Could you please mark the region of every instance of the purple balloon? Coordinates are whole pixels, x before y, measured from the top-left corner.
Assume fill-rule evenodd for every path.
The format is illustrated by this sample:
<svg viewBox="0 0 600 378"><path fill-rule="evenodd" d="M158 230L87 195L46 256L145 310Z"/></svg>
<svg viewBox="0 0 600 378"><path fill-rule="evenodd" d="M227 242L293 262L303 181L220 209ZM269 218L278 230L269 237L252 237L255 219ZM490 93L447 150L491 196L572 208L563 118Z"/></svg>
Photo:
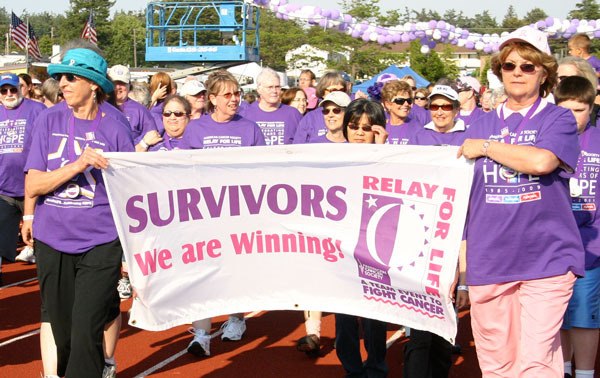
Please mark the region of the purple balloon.
<svg viewBox="0 0 600 378"><path fill-rule="evenodd" d="M562 37L566 39L568 39L573 35L567 32L565 32Z"/></svg>
<svg viewBox="0 0 600 378"><path fill-rule="evenodd" d="M394 43L397 43L401 41L402 39L402 38L401 34L397 33L393 34L392 33L392 38Z"/></svg>
<svg viewBox="0 0 600 378"><path fill-rule="evenodd" d="M594 30L594 37L596 38L600 38L600 30L596 30L595 32Z"/></svg>
<svg viewBox="0 0 600 378"><path fill-rule="evenodd" d="M445 30L442 30L441 33L443 39L444 37L444 39L449 37L449 31Z"/></svg>
<svg viewBox="0 0 600 378"><path fill-rule="evenodd" d="M406 33L403 33L401 36L401 41L404 43L406 43L410 41L410 35Z"/></svg>
<svg viewBox="0 0 600 378"><path fill-rule="evenodd" d="M386 43L394 43L394 38L393 36L388 34L389 35L384 36L385 42Z"/></svg>
<svg viewBox="0 0 600 378"><path fill-rule="evenodd" d="M588 20L588 25L589 25L593 28L597 27L596 26L596 20L590 20L589 22Z"/></svg>
<svg viewBox="0 0 600 378"><path fill-rule="evenodd" d="M576 26L571 26L569 27L568 27L566 31L565 32L565 33L574 34L578 31L577 30Z"/></svg>
<svg viewBox="0 0 600 378"><path fill-rule="evenodd" d="M362 40L366 42L369 42L370 40L370 33L368 32L364 32L362 36Z"/></svg>
<svg viewBox="0 0 600 378"><path fill-rule="evenodd" d="M448 29L450 32L454 32L456 28L454 25L450 25L448 28Z"/></svg>
<svg viewBox="0 0 600 378"><path fill-rule="evenodd" d="M412 32L416 31L416 24L412 23L408 26L410 26L409 29Z"/></svg>
<svg viewBox="0 0 600 378"><path fill-rule="evenodd" d="M420 38L420 41L421 45L427 45L428 43L428 39L424 37Z"/></svg>
<svg viewBox="0 0 600 378"><path fill-rule="evenodd" d="M546 23L543 21L539 21L536 23L536 27L540 29L543 29L547 27Z"/></svg>
<svg viewBox="0 0 600 378"><path fill-rule="evenodd" d="M385 36L379 35L377 38L377 40L378 44L383 45L387 42L386 41Z"/></svg>
<svg viewBox="0 0 600 378"><path fill-rule="evenodd" d="M316 15L320 15L322 10L321 9L320 7L315 7L313 11L313 14Z"/></svg>
<svg viewBox="0 0 600 378"><path fill-rule="evenodd" d="M331 11L327 9L323 9L325 10L322 10L322 16L327 18L331 16Z"/></svg>
<svg viewBox="0 0 600 378"><path fill-rule="evenodd" d="M345 14L343 18L345 22L350 23L352 22L352 16L348 14Z"/></svg>
<svg viewBox="0 0 600 378"><path fill-rule="evenodd" d="M426 35L425 32L421 30L416 30L418 31L414 31L416 32L414 33L417 38L421 38L425 36Z"/></svg>
<svg viewBox="0 0 600 378"><path fill-rule="evenodd" d="M367 29L368 27L368 23L364 21L362 23L361 21L360 27L362 31L363 29L363 31Z"/></svg>
<svg viewBox="0 0 600 378"><path fill-rule="evenodd" d="M465 48L470 49L474 49L474 42L470 41L467 41L465 45Z"/></svg>
<svg viewBox="0 0 600 378"><path fill-rule="evenodd" d="M579 22L580 23L578 19L572 19L571 21L571 25L575 26L579 26Z"/></svg>
<svg viewBox="0 0 600 378"><path fill-rule="evenodd" d="M283 19L283 14L282 14L278 12L276 12L276 18L281 19Z"/></svg>
<svg viewBox="0 0 600 378"><path fill-rule="evenodd" d="M288 12L293 12L297 11L301 8L300 5L294 4L288 4L287 8L288 10Z"/></svg>
<svg viewBox="0 0 600 378"><path fill-rule="evenodd" d="M436 27L437 23L435 20L430 20L428 23L428 28L430 29L434 29Z"/></svg>
<svg viewBox="0 0 600 378"><path fill-rule="evenodd" d="M432 51L436 46L437 45L435 41L429 41L427 44Z"/></svg>
<svg viewBox="0 0 600 378"><path fill-rule="evenodd" d="M489 54L492 52L492 47L490 45L486 45L485 47L484 45L483 51L484 53Z"/></svg>
<svg viewBox="0 0 600 378"><path fill-rule="evenodd" d="M551 17L547 17L545 20L546 25L549 27L550 27L554 25L554 19Z"/></svg>
<svg viewBox="0 0 600 378"><path fill-rule="evenodd" d="M437 22L437 28L440 29L446 29L446 25L447 26L445 21L441 21Z"/></svg>
<svg viewBox="0 0 600 378"><path fill-rule="evenodd" d="M418 37L412 32L409 32L409 35L408 33L410 41L414 40Z"/></svg>
<svg viewBox="0 0 600 378"><path fill-rule="evenodd" d="M322 27L326 27L327 25L327 20L325 19L320 19L319 21L319 25Z"/></svg>
<svg viewBox="0 0 600 378"><path fill-rule="evenodd" d="M341 14L339 10L332 10L331 13L331 17L332 19L336 19L340 18L340 16Z"/></svg>

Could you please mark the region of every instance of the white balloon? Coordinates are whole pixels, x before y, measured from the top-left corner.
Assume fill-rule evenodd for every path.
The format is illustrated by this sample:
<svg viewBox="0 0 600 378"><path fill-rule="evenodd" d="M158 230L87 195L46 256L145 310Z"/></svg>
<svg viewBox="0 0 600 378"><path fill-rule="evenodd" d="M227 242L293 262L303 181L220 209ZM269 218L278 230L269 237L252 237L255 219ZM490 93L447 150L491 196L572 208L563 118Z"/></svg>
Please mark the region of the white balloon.
<svg viewBox="0 0 600 378"><path fill-rule="evenodd" d="M376 41L377 41L379 34L375 32L371 32L370 35L370 40L375 42Z"/></svg>
<svg viewBox="0 0 600 378"><path fill-rule="evenodd" d="M485 44L481 41L477 41L475 44L475 49L479 51L483 50L483 49L485 46Z"/></svg>
<svg viewBox="0 0 600 378"><path fill-rule="evenodd" d="M428 28L425 32L426 35L428 36L432 36L433 34L433 30L429 29Z"/></svg>
<svg viewBox="0 0 600 378"><path fill-rule="evenodd" d="M430 51L430 49L428 45L422 45L420 51L424 54L428 54Z"/></svg>
<svg viewBox="0 0 600 378"><path fill-rule="evenodd" d="M437 29L433 31L432 36L434 40L438 40L441 39L442 35L441 36L441 31L438 29Z"/></svg>
<svg viewBox="0 0 600 378"><path fill-rule="evenodd" d="M460 37L457 41L457 46L462 47L464 47L466 43L466 40L461 38Z"/></svg>

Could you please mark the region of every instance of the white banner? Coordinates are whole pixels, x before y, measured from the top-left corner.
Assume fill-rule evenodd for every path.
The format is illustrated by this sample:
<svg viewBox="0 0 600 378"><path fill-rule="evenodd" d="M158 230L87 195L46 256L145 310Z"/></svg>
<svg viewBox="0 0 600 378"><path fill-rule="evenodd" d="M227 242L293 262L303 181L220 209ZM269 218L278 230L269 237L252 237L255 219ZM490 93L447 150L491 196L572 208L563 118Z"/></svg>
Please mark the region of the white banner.
<svg viewBox="0 0 600 378"><path fill-rule="evenodd" d="M212 316L259 310L318 310L356 315L432 331L450 340L457 334L455 313L448 294L455 275L472 176L472 165L466 159L456 159L457 147L433 147L341 144L319 144L147 153L109 153L110 167L104 175L115 220L138 299L133 303L130 324L149 330L161 330Z"/></svg>

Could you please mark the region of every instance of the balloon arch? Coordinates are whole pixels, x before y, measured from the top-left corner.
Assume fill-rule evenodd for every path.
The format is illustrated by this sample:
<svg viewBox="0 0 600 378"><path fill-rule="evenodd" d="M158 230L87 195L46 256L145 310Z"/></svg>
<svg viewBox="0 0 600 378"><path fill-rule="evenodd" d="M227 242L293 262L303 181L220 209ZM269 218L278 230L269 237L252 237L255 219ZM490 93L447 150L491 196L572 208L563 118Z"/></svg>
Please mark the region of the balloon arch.
<svg viewBox="0 0 600 378"><path fill-rule="evenodd" d="M452 25L444 21L410 22L399 25L385 27L371 24L365 21L359 22L353 17L338 10L323 9L317 6L305 6L289 3L285 0L251 0L254 5L268 9L274 12L277 18L286 20L291 19L305 22L309 25L318 25L324 28L337 30L367 42L376 42L382 45L400 42L410 42L414 40L419 40L422 46L420 52L427 53L439 43L451 44L473 50L481 51L488 54L497 52L500 39L509 32L487 34L473 33L466 29ZM530 25L544 32L551 38L568 38L577 33L585 33L591 38L600 38L600 20L569 20L550 17Z"/></svg>

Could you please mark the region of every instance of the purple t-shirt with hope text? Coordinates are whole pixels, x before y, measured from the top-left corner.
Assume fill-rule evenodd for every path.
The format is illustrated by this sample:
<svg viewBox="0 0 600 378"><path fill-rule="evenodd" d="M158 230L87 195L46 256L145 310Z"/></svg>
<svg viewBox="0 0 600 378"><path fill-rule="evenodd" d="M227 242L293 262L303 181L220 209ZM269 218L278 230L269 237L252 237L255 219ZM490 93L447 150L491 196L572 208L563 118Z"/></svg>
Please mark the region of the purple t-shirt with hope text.
<svg viewBox="0 0 600 378"><path fill-rule="evenodd" d="M81 253L89 250L95 246L115 240L118 236L109 205L101 170L90 168L46 195L38 197L34 222L35 238L62 252L72 254ZM94 120L82 120L74 118L71 110L62 106L55 106L40 114L35 122L30 151L25 167L26 172L32 169L44 172L55 170L77 159L86 146L106 152L134 152L134 145L128 125L120 122L114 117L102 111L99 124Z"/></svg>
<svg viewBox="0 0 600 378"><path fill-rule="evenodd" d="M193 120L188 124L182 138L179 149L199 149L220 148L254 146L262 146L266 145L264 137L260 129L257 124L236 114L231 121L222 123L214 121L212 116L208 116Z"/></svg>
<svg viewBox="0 0 600 378"><path fill-rule="evenodd" d="M463 120L467 128L469 128L472 124L477 122L477 119L487 113L480 108L476 107L468 114L466 114L462 111L459 112L456 118L461 119Z"/></svg>
<svg viewBox="0 0 600 378"><path fill-rule="evenodd" d="M262 110L259 105L259 101L255 101L239 113L241 116L254 122L259 126L265 138L267 145L273 145L292 144L297 127L302 117L298 110L290 106L281 103L276 110L269 112Z"/></svg>
<svg viewBox="0 0 600 378"><path fill-rule="evenodd" d="M574 217L570 215L571 211L571 198L569 193L567 173L560 167L549 174L541 176L523 174L502 165L488 158L480 157L476 161L467 222L467 285L497 284L521 280L531 280L566 274L569 270L578 275L584 275L584 256L583 247ZM506 108L504 123L499 116L500 108L484 115L465 132L465 138L488 139L522 145L533 146L551 151L565 165L571 168L576 167L579 150L577 140L575 120L570 110L561 108L542 100L537 112L515 135L519 122L519 114L509 115Z"/></svg>
<svg viewBox="0 0 600 378"><path fill-rule="evenodd" d="M169 151L177 149L181 149L180 145L183 137L175 138L171 138L166 132L163 136L163 140L155 145L149 147L148 151L152 152L159 151Z"/></svg>
<svg viewBox="0 0 600 378"><path fill-rule="evenodd" d="M153 116L147 108L133 100L127 99L120 107L128 121L131 129L134 144L138 144L142 140L146 133L153 130L157 131L157 127Z"/></svg>
<svg viewBox="0 0 600 378"><path fill-rule="evenodd" d="M598 187L600 170L600 129L588 126L586 130L579 136L579 140L581 149L581 153L578 160L577 167L574 177L570 179L570 183L572 203L572 208L581 236L585 250L585 269L590 270L600 266L600 213L598 207L600 204L600 192Z"/></svg>
<svg viewBox="0 0 600 378"><path fill-rule="evenodd" d="M13 109L8 109L0 104L0 194L10 197L24 197L24 180L25 176L23 172L31 139L32 130L36 117L47 107L41 103L31 100L25 98L17 108Z"/></svg>

